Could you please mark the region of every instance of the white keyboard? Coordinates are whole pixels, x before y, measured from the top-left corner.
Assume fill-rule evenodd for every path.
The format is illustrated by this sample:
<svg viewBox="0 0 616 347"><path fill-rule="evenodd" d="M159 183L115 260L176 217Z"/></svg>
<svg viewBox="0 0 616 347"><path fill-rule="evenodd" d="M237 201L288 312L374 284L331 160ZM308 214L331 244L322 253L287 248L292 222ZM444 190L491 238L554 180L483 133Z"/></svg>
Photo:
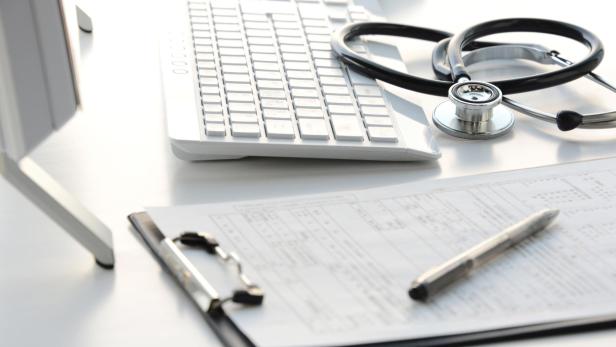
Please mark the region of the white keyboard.
<svg viewBox="0 0 616 347"><path fill-rule="evenodd" d="M253 155L385 160L412 160L437 158L439 154L425 125L417 122L410 142L383 89L376 81L348 69L337 60L330 47L331 32L348 22L369 20L369 16L362 7L348 5L345 0L279 1L220 1L190 0L184 4L186 25L184 37L180 42L187 60L177 60L170 66L177 72L192 77L192 93L186 88L180 88L195 97L197 118L192 120L191 125L178 125L188 117L171 118L179 111L167 104L167 114L170 133L174 128L191 126L200 133L190 140L170 134L176 155L189 160L234 158ZM178 82L169 79L163 69L166 104L175 96L167 90ZM354 49L365 54L371 54L363 43L356 43ZM172 31L169 38L173 46L174 35L180 36Z"/></svg>

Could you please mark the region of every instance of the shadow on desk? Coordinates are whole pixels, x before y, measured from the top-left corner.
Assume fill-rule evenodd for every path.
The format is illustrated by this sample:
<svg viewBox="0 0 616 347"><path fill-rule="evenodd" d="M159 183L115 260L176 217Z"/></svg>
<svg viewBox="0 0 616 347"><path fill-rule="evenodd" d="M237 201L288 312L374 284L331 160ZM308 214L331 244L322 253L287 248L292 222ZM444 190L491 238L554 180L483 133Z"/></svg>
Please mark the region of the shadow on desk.
<svg viewBox="0 0 616 347"><path fill-rule="evenodd" d="M229 161L203 162L179 162L172 176L173 195L172 204L208 203L244 199L258 199L303 194L309 194L386 186L420 180L438 176L441 170L438 162L377 162L336 160L273 158L260 158L255 157Z"/></svg>

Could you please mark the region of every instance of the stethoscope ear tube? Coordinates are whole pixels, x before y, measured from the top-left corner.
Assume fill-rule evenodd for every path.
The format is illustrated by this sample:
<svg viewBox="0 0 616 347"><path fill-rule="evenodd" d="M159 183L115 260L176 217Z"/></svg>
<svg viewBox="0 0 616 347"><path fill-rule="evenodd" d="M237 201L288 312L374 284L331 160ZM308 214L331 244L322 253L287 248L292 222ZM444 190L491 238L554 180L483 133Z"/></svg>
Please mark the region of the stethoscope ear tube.
<svg viewBox="0 0 616 347"><path fill-rule="evenodd" d="M581 27L572 24L551 20L527 18L513 18L486 22L471 27L457 34L452 37L447 50L448 59L451 71L451 80L458 82L461 78L472 79L462 59L462 49L471 42L483 37L494 34L513 32L533 32L558 35L572 39L586 45L589 49L588 55L578 62L556 71L552 71L531 76L512 79L492 83L498 86L504 94L511 94L532 91L552 87L572 81L586 75L597 67L603 59L604 53L603 45L599 38L589 31Z"/></svg>
<svg viewBox="0 0 616 347"><path fill-rule="evenodd" d="M424 78L407 74L407 73L392 69L384 65L375 62L355 52L348 46L348 42L363 35L379 35L403 37L438 42L452 35L449 33L433 29L381 22L362 22L346 25L333 34L331 43L333 51L338 54L339 58L351 68L367 76L407 89L427 94L441 96L447 96L449 88L454 84L449 81L442 81Z"/></svg>

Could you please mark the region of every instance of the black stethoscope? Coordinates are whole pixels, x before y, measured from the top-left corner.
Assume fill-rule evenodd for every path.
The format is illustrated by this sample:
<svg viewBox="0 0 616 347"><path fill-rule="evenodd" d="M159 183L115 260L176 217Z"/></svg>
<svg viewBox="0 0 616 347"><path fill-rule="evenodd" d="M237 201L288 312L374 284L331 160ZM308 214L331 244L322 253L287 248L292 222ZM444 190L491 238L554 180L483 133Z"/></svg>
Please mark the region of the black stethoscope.
<svg viewBox="0 0 616 347"><path fill-rule="evenodd" d="M365 22L346 25L332 36L332 48L349 67L370 77L407 89L427 94L449 97L449 101L443 103L436 108L433 114L433 122L439 129L453 136L471 139L483 139L496 137L507 133L514 124L513 114L506 106L535 118L554 123L563 131L579 128L607 128L616 127L616 112L597 113L583 115L573 111L561 111L555 115L534 109L502 95L533 91L563 84L584 76L616 93L616 88L592 72L600 63L604 55L603 45L597 37L586 29L567 23L545 19L514 18L490 21L473 26L455 35L442 31L427 28L380 22ZM439 79L428 79L402 72L377 63L351 49L348 42L363 35L377 35L394 36L438 42L432 57L433 70ZM490 82L473 81L466 67L488 59L526 59L545 64L558 64L562 69L524 77ZM532 32L558 35L580 42L589 49L588 55L576 64L561 57L558 52L551 51L539 45L480 42L475 40L489 35L510 32ZM463 56L462 50L471 52Z"/></svg>

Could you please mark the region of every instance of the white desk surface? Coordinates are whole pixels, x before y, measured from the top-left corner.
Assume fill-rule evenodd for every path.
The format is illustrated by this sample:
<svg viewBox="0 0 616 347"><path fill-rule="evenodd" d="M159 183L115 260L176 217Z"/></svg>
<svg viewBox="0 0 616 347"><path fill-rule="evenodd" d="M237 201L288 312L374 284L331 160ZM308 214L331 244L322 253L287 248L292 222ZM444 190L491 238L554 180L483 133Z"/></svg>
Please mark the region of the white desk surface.
<svg viewBox="0 0 616 347"><path fill-rule="evenodd" d="M513 133L505 138L487 142L471 142L450 138L435 131L443 152L443 158L437 163L387 163L253 158L227 162L191 163L180 161L173 156L166 141L158 70L155 1L107 0L87 3L94 20L94 36L82 35L83 59L82 63L83 97L86 110L37 150L32 157L37 161L108 224L114 231L117 265L114 271L101 270L86 252L4 181L0 184L0 346L21 346L221 346L186 296L162 269L129 227L126 215L145 206L189 204L363 188L405 182L520 168L616 155L616 131L581 131L563 134L551 126L521 117ZM481 20L510 16L531 16L555 18L575 22L596 32L604 41L608 55L598 71L610 80L616 81L616 40L613 33L613 13L605 1L470 1L390 1L383 1L393 20L455 31ZM507 345L540 346L604 346L616 344L616 330L511 343ZM544 105L548 99L555 110L568 100L597 98L597 89L583 90L562 89L558 92L533 98L534 105ZM415 71L420 65L425 73L431 45L417 44L416 60L407 65ZM441 99L408 92L411 99L430 112ZM596 109L616 108L616 103L596 99Z"/></svg>

